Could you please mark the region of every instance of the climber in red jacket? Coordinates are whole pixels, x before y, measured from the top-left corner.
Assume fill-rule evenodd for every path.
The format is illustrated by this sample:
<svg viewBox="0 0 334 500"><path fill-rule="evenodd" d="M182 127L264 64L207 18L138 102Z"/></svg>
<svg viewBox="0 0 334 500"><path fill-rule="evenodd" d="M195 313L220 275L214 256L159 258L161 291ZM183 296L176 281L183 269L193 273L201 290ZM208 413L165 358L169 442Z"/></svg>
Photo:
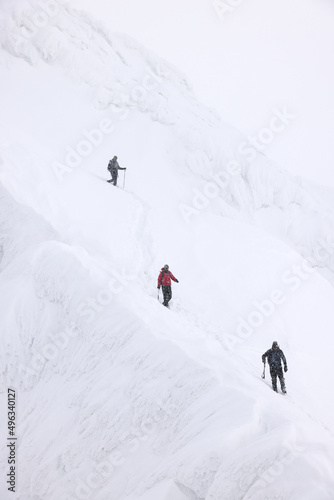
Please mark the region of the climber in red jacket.
<svg viewBox="0 0 334 500"><path fill-rule="evenodd" d="M168 304L172 297L171 280L172 280L178 283L179 282L173 275L169 270L169 266L166 264L161 270L158 279L158 288L159 290L161 285L162 286L163 298L164 299L163 304L164 306L168 307Z"/></svg>

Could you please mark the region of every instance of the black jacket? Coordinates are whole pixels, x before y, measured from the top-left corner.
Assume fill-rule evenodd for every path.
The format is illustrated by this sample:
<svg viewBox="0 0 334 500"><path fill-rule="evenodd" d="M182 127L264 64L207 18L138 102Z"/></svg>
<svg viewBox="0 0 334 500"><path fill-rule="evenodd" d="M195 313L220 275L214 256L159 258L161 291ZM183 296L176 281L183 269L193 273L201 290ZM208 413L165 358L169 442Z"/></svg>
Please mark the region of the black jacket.
<svg viewBox="0 0 334 500"><path fill-rule="evenodd" d="M282 359L285 369L287 366L287 364L285 356L282 350L278 348L279 349L270 349L265 352L262 356L262 362L264 363L266 358L268 359L268 363L270 367L274 367L279 368L281 367L281 361Z"/></svg>

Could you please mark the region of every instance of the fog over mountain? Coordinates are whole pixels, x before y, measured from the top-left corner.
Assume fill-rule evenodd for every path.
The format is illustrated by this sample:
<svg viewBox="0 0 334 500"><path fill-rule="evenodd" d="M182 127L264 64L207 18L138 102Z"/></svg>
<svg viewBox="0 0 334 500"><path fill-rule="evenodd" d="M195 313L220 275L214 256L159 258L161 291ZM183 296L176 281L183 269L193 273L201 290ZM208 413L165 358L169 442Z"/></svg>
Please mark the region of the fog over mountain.
<svg viewBox="0 0 334 500"><path fill-rule="evenodd" d="M334 128L333 107L334 70L331 63L334 46L334 4L329 0L272 0L195 0L171 1L167 4L151 0L144 0L139 3L132 0L71 0L71 5L88 10L104 22L108 28L131 35L172 63L187 75L196 94L201 100L218 111L224 119L235 126L248 136L254 136L267 124L275 107L285 105L296 117L287 130L266 147L266 155L293 174L302 176L323 184L334 186L333 167L334 148L332 138Z"/></svg>

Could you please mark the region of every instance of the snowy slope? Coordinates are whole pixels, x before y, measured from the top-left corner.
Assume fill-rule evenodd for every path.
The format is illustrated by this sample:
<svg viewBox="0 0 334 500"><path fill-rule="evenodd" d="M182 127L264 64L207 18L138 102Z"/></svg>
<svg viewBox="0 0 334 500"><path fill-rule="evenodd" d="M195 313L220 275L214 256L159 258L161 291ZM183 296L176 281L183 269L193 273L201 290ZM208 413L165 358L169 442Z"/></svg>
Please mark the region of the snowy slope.
<svg viewBox="0 0 334 500"><path fill-rule="evenodd" d="M331 468L334 452L331 381L327 375L333 351L332 225L333 204L325 189L292 177L252 149L245 154L245 138L196 101L184 76L124 35L110 33L88 16L56 2L18 1L14 4L4 1L1 24L1 166L0 262L1 312L1 392L13 385L18 393L19 500L81 499L168 500L294 499L331 500L334 494L334 478ZM260 380L262 354L277 338L288 358L287 397L271 393L269 379ZM181 282L174 285L170 312L157 303L156 277L165 261ZM125 189L116 189L105 182L107 161L115 154L127 169ZM6 450L1 449L1 469L8 468ZM1 481L1 498L12 498Z"/></svg>

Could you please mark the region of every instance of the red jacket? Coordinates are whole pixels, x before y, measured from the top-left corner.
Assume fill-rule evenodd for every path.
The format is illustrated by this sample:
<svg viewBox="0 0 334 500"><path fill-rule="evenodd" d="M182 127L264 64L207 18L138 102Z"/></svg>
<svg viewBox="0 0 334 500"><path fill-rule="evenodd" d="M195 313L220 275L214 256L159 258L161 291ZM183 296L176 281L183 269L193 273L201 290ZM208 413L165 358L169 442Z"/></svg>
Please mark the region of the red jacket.
<svg viewBox="0 0 334 500"><path fill-rule="evenodd" d="M164 268L162 268L158 278L158 286L162 286L160 285L167 286L171 286L171 279L176 282L178 282L178 281L173 275L170 271L165 271Z"/></svg>

